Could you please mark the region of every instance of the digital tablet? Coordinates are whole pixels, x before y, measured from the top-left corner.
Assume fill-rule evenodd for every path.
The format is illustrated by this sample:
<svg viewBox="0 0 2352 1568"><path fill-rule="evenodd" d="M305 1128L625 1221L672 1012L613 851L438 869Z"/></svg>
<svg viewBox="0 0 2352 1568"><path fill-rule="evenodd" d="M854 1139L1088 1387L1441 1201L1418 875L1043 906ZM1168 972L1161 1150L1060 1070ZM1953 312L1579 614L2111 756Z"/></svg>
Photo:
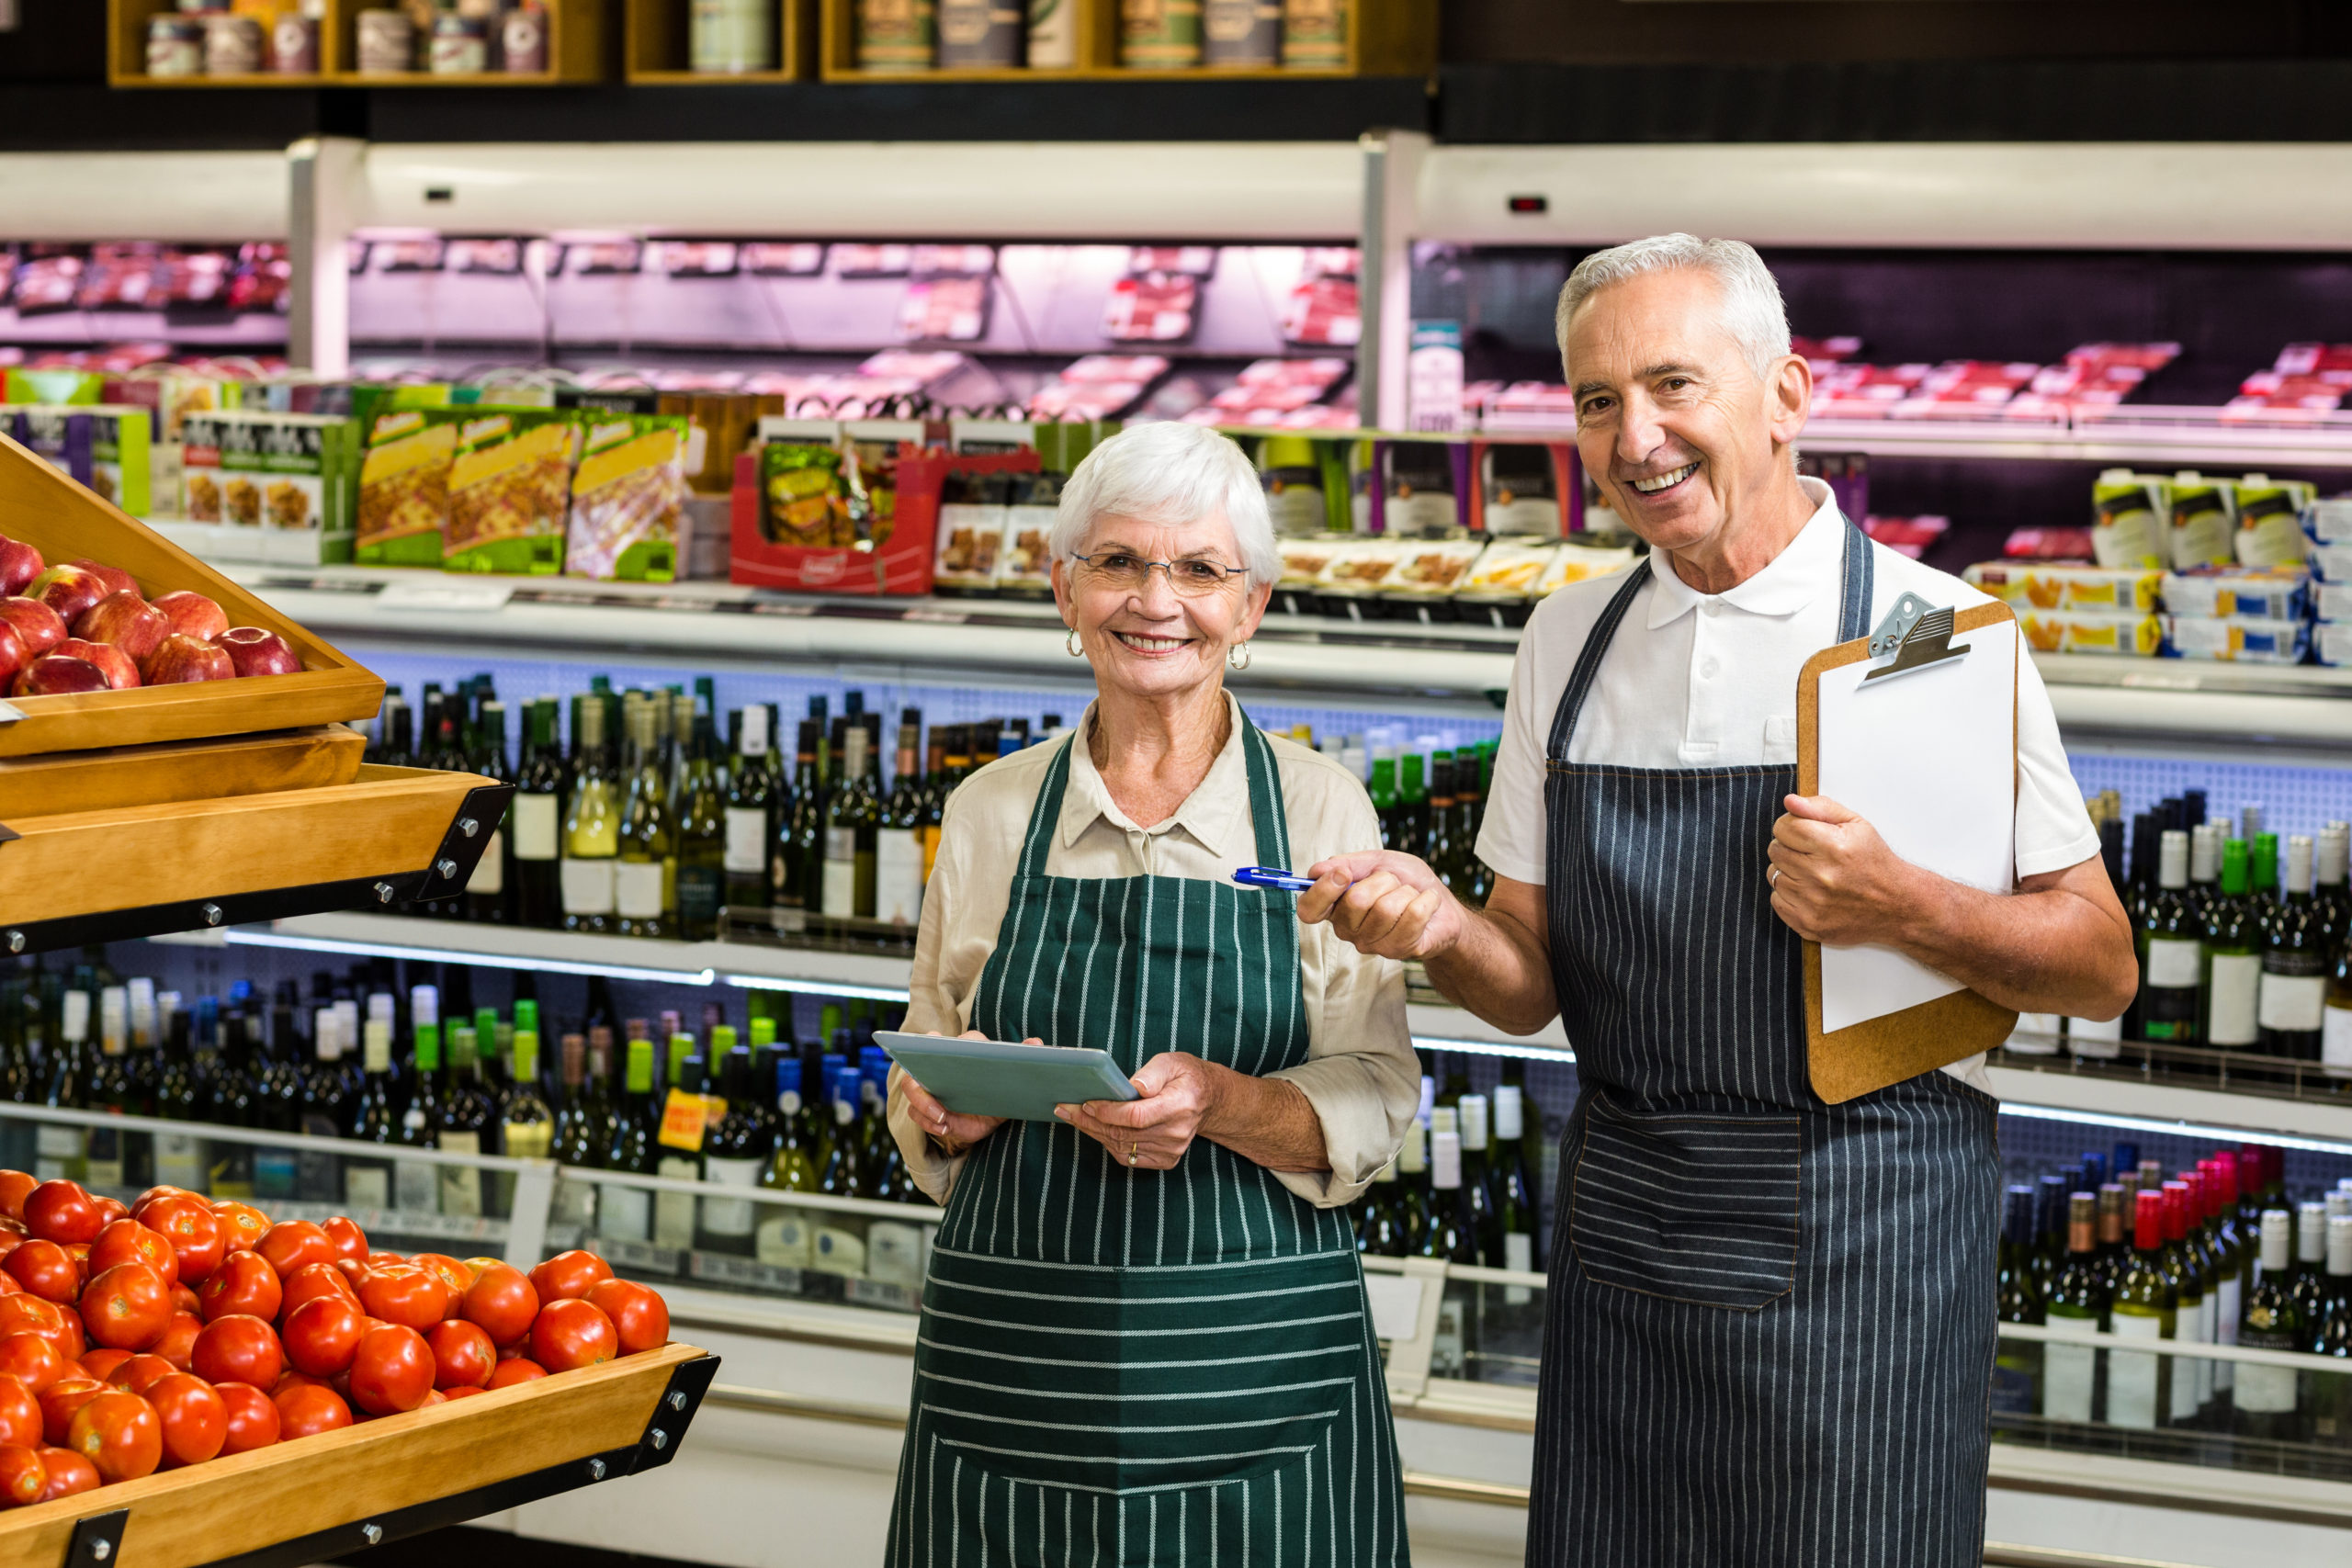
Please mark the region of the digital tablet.
<svg viewBox="0 0 2352 1568"><path fill-rule="evenodd" d="M873 1035L876 1044L948 1110L960 1113L1023 1120L1053 1121L1056 1105L1097 1100L1133 1100L1140 1095L1109 1054L1099 1049L1024 1044L881 1031Z"/></svg>

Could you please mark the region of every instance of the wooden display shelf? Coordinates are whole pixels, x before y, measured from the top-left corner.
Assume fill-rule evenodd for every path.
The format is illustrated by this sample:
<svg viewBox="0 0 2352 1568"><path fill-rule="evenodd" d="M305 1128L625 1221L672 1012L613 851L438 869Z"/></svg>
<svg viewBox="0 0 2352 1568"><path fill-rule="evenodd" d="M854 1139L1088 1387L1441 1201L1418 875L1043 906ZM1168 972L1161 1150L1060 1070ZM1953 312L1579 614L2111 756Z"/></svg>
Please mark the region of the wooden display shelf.
<svg viewBox="0 0 2352 1568"><path fill-rule="evenodd" d="M673 1345L477 1396L297 1439L0 1514L0 1561L30 1567L125 1561L138 1568L186 1568L233 1560L304 1562L343 1556L359 1549L667 1462L676 1451L718 1367L717 1359L689 1345ZM94 1536L108 1542L103 1551L90 1551Z"/></svg>
<svg viewBox="0 0 2352 1568"><path fill-rule="evenodd" d="M55 813L62 803L83 812L166 805L289 790L337 787L353 782L361 764L367 739L357 731L337 724L252 737L58 753L21 759L0 759L0 822Z"/></svg>
<svg viewBox="0 0 2352 1568"><path fill-rule="evenodd" d="M107 0L107 77L110 86L149 88L315 88L327 83L336 64L334 28L322 25L320 71L307 73L257 73L230 76L151 77L146 71L146 38L148 22L152 17L179 14L175 0Z"/></svg>
<svg viewBox="0 0 2352 1568"><path fill-rule="evenodd" d="M1076 64L1066 68L943 68L906 71L877 71L861 68L856 62L856 0L820 0L820 73L828 82L904 83L984 83L1056 81L1273 81L1427 74L1436 69L1437 0L1345 0L1351 14L1343 63L1337 67L1200 66L1177 68L1127 67L1119 62L1120 0L1075 0Z"/></svg>
<svg viewBox="0 0 2352 1568"><path fill-rule="evenodd" d="M0 725L0 758L212 738L370 718L379 707L384 682L250 592L47 464L14 440L0 436L0 533L32 545L51 564L87 558L129 572L149 598L178 589L192 590L217 600L233 626L256 626L277 632L306 665L300 673L94 693L14 698L22 719Z"/></svg>
<svg viewBox="0 0 2352 1568"><path fill-rule="evenodd" d="M341 85L401 88L529 87L596 83L606 77L606 0L546 0L548 69L541 73L515 74L495 72L467 75L437 75L426 71L363 73L356 70L356 15L391 0L326 0L320 41L320 70L314 73L153 78L146 73L145 39L149 17L175 12L175 0L108 0L107 80L113 86L158 89L240 87L314 88Z"/></svg>
<svg viewBox="0 0 2352 1568"><path fill-rule="evenodd" d="M770 70L730 73L699 73L690 69L689 0L625 0L623 65L625 79L634 85L718 86L793 82L809 77L817 54L817 24L814 0L769 0L776 15L777 64Z"/></svg>

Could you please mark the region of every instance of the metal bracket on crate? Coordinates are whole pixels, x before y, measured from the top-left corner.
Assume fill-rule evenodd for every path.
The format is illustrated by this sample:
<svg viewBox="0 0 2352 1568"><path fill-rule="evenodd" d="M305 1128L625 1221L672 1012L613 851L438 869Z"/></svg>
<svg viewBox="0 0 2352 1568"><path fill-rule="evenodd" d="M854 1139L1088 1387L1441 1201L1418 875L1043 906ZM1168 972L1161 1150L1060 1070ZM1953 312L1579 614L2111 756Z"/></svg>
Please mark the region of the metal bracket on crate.
<svg viewBox="0 0 2352 1568"><path fill-rule="evenodd" d="M175 932L260 923L303 915L353 909L375 909L462 894L506 808L514 786L501 783L471 790L455 815L441 844L424 869L396 874L222 896L196 903L178 902L0 927L0 954L34 953ZM0 825L0 842L18 836Z"/></svg>
<svg viewBox="0 0 2352 1568"><path fill-rule="evenodd" d="M647 1470L668 1462L673 1457L684 1436L713 1382L719 1365L718 1357L704 1356L673 1367L669 1384L656 1406L638 1450L632 1472Z"/></svg>
<svg viewBox="0 0 2352 1568"><path fill-rule="evenodd" d="M74 1524L64 1561L64 1568L113 1568L119 1562L121 1543L129 1517L128 1508L119 1508L106 1513L85 1517Z"/></svg>

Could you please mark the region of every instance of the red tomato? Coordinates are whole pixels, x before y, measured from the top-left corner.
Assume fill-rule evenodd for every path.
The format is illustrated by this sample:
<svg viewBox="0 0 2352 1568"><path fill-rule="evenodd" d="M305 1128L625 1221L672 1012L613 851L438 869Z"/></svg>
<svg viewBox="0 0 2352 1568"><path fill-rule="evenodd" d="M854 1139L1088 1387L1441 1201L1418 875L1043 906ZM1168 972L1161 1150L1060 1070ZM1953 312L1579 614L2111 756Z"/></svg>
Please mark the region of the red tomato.
<svg viewBox="0 0 2352 1568"><path fill-rule="evenodd" d="M87 1243L95 1239L106 1223L102 1210L79 1184L65 1180L51 1180L39 1184L25 1200L24 1219L34 1236L60 1243Z"/></svg>
<svg viewBox="0 0 2352 1568"><path fill-rule="evenodd" d="M111 1374L132 1358L133 1353L126 1349L117 1348L103 1348L87 1353L77 1361L85 1375L104 1382L110 1378Z"/></svg>
<svg viewBox="0 0 2352 1568"><path fill-rule="evenodd" d="M201 1317L201 1301L196 1292L185 1283L175 1283L170 1290L175 1310Z"/></svg>
<svg viewBox="0 0 2352 1568"><path fill-rule="evenodd" d="M322 1227L308 1221L289 1221L273 1224L253 1248L283 1278L309 1264L331 1262L338 1254Z"/></svg>
<svg viewBox="0 0 2352 1568"><path fill-rule="evenodd" d="M265 1389L272 1388L283 1371L283 1351L277 1335L266 1321L245 1314L230 1314L209 1324L198 1335L193 1346L190 1371L210 1383L239 1382Z"/></svg>
<svg viewBox="0 0 2352 1568"><path fill-rule="evenodd" d="M39 1184L36 1179L22 1170L0 1170L0 1214L11 1220L23 1222L25 1200Z"/></svg>
<svg viewBox="0 0 2352 1568"><path fill-rule="evenodd" d="M153 1269L168 1288L178 1281L177 1256L169 1239L138 1221L125 1219L110 1223L91 1246L89 1266L94 1275L122 1263L141 1262Z"/></svg>
<svg viewBox="0 0 2352 1568"><path fill-rule="evenodd" d="M539 1295L529 1279L517 1269L502 1262L493 1262L484 1268L462 1299L460 1315L483 1329L496 1346L513 1345L526 1338L540 1307Z"/></svg>
<svg viewBox="0 0 2352 1568"><path fill-rule="evenodd" d="M162 1427L154 1408L140 1396L120 1391L107 1391L92 1397L73 1415L65 1446L87 1458L107 1482L135 1479L152 1473L161 1461L163 1448Z"/></svg>
<svg viewBox="0 0 2352 1568"><path fill-rule="evenodd" d="M632 1281L611 1280L598 1282L583 1299L605 1313L616 1329L619 1354L628 1355L659 1348L668 1342L669 1316L664 1300L652 1289Z"/></svg>
<svg viewBox="0 0 2352 1568"><path fill-rule="evenodd" d="M4 1260L19 1246L29 1237L18 1231L11 1229L0 1229L0 1260ZM14 1290L18 1288L13 1280L0 1273L0 1290Z"/></svg>
<svg viewBox="0 0 2352 1568"><path fill-rule="evenodd" d="M150 1348L162 1338L174 1311L168 1289L154 1269L142 1263L124 1263L105 1270L91 1282L82 1297L82 1313L91 1337L103 1346L137 1350Z"/></svg>
<svg viewBox="0 0 2352 1568"><path fill-rule="evenodd" d="M306 1382L282 1391L275 1399L280 1423L279 1438L288 1440L347 1427L353 1422L350 1407L332 1388Z"/></svg>
<svg viewBox="0 0 2352 1568"><path fill-rule="evenodd" d="M19 1331L0 1336L0 1377L11 1378L37 1395L74 1370L51 1339L39 1334Z"/></svg>
<svg viewBox="0 0 2352 1568"><path fill-rule="evenodd" d="M435 1358L424 1338L414 1330L394 1325L370 1330L362 1337L350 1368L349 1389L352 1404L371 1415L389 1415L416 1408L433 1389L435 1377Z"/></svg>
<svg viewBox="0 0 2352 1568"><path fill-rule="evenodd" d="M283 1290L277 1273L266 1260L253 1251L232 1251L204 1281L198 1292L203 1314L209 1323L228 1314L245 1314L273 1322L280 1312Z"/></svg>
<svg viewBox="0 0 2352 1568"><path fill-rule="evenodd" d="M583 1300L559 1300L545 1306L532 1326L531 1357L551 1373L574 1370L608 1360L617 1352L617 1336L612 1321L604 1312Z"/></svg>
<svg viewBox="0 0 2352 1568"><path fill-rule="evenodd" d="M131 1203L132 1217L138 1218L141 1210L163 1198L176 1196L198 1196L187 1190L168 1184L157 1183L143 1190Z"/></svg>
<svg viewBox="0 0 2352 1568"><path fill-rule="evenodd" d="M37 1447L42 1438L44 1425L39 1402L30 1391L11 1380L0 1379L0 1444Z"/></svg>
<svg viewBox="0 0 2352 1568"><path fill-rule="evenodd" d="M188 1371L194 1342L204 1325L201 1319L194 1313L184 1310L175 1310L163 1336L151 1348L152 1353L169 1362L177 1370Z"/></svg>
<svg viewBox="0 0 2352 1568"><path fill-rule="evenodd" d="M46 1301L61 1303L72 1303L79 1293L78 1268L61 1244L37 1238L19 1244L0 1264L23 1290Z"/></svg>
<svg viewBox="0 0 2352 1568"><path fill-rule="evenodd" d="M88 1460L68 1449L45 1445L38 1451L48 1479L40 1500L47 1501L94 1490L103 1483L100 1472Z"/></svg>
<svg viewBox="0 0 2352 1568"><path fill-rule="evenodd" d="M334 1248L336 1258L364 1260L368 1251L368 1242L364 1233L356 1222L346 1216L337 1215L325 1222L322 1228Z"/></svg>
<svg viewBox="0 0 2352 1568"><path fill-rule="evenodd" d="M461 1260L470 1276L478 1280L486 1269L502 1264L503 1259L478 1255Z"/></svg>
<svg viewBox="0 0 2352 1568"><path fill-rule="evenodd" d="M76 1376L59 1380L38 1397L42 1413L44 1437L59 1443L63 1443L73 1415L88 1400L109 1391L105 1383L91 1378Z"/></svg>
<svg viewBox="0 0 2352 1568"><path fill-rule="evenodd" d="M285 1278L282 1296L281 1317L290 1316L294 1308L315 1297L327 1294L357 1304L358 1293L342 1270L331 1263L311 1263Z"/></svg>
<svg viewBox="0 0 2352 1568"><path fill-rule="evenodd" d="M435 1326L426 1337L435 1363L435 1387L445 1390L457 1386L485 1386L497 1365L496 1349L488 1334L477 1325L465 1320L450 1320Z"/></svg>
<svg viewBox="0 0 2352 1568"><path fill-rule="evenodd" d="M405 1256L395 1252L381 1250L375 1250L368 1253L362 1260L371 1268L401 1267L413 1266L412 1259Z"/></svg>
<svg viewBox="0 0 2352 1568"><path fill-rule="evenodd" d="M611 1269L602 1258L583 1250L574 1249L548 1259L530 1271L529 1279L543 1303L582 1297L599 1280L613 1278Z"/></svg>
<svg viewBox="0 0 2352 1568"><path fill-rule="evenodd" d="M148 1203L140 1211L140 1223L162 1235L174 1249L177 1261L179 1281L191 1286L201 1281L219 1266L226 1251L226 1241L221 1223L206 1201L191 1194L172 1193Z"/></svg>
<svg viewBox="0 0 2352 1568"><path fill-rule="evenodd" d="M279 1440L280 1416L270 1395L256 1388L243 1383L225 1383L214 1387L226 1410L226 1425L222 1453L236 1453L268 1446Z"/></svg>
<svg viewBox="0 0 2352 1568"><path fill-rule="evenodd" d="M47 1472L37 1451L39 1441L37 1437L32 1444L0 1446L0 1506L11 1507L27 1506L39 1500L47 1484Z"/></svg>
<svg viewBox="0 0 2352 1568"><path fill-rule="evenodd" d="M281 1331L286 1358L300 1373L324 1378L349 1369L368 1323L356 1304L338 1296L329 1295L308 1300L288 1314Z"/></svg>
<svg viewBox="0 0 2352 1568"><path fill-rule="evenodd" d="M272 1226L266 1213L250 1204L231 1201L213 1202L211 1209L220 1224L226 1248L230 1252L253 1248Z"/></svg>
<svg viewBox="0 0 2352 1568"><path fill-rule="evenodd" d="M161 1424L164 1468L172 1468L202 1462L220 1454L226 1441L229 1413L220 1393L190 1373L173 1371L153 1382L144 1393Z"/></svg>
<svg viewBox="0 0 2352 1568"><path fill-rule="evenodd" d="M162 1358L150 1353L134 1356L118 1367L104 1380L113 1386L144 1396L150 1385L161 1378L181 1371Z"/></svg>
<svg viewBox="0 0 2352 1568"><path fill-rule="evenodd" d="M61 1309L60 1329L56 1337L62 1351L70 1358L77 1360L89 1348L85 1336L82 1320L76 1313Z"/></svg>
<svg viewBox="0 0 2352 1568"><path fill-rule="evenodd" d="M128 1206L119 1200L109 1196L94 1194L92 1201L100 1211L104 1224L110 1224L129 1216Z"/></svg>
<svg viewBox="0 0 2352 1568"><path fill-rule="evenodd" d="M488 1392L487 1387L477 1387L469 1385L459 1385L445 1390L437 1390L444 1402L454 1401L461 1398L478 1395Z"/></svg>
<svg viewBox="0 0 2352 1568"><path fill-rule="evenodd" d="M431 1253L419 1253L414 1259L414 1266L442 1280L450 1288L450 1304L445 1313L445 1318L457 1315L458 1304L474 1281L473 1274L462 1262L449 1256Z"/></svg>
<svg viewBox="0 0 2352 1568"><path fill-rule="evenodd" d="M486 1386L490 1389L500 1389L547 1377L548 1373L546 1368L526 1358L517 1357L501 1360Z"/></svg>
<svg viewBox="0 0 2352 1568"><path fill-rule="evenodd" d="M21 1330L38 1333L58 1344L62 1352L68 1348L64 1330L69 1314L60 1306L27 1293L20 1292L0 1298L0 1335ZM68 1359L77 1359L78 1350L68 1354Z"/></svg>
<svg viewBox="0 0 2352 1568"><path fill-rule="evenodd" d="M437 1275L412 1267L376 1269L359 1285L359 1297L368 1314L421 1332L446 1318L453 1299L449 1285Z"/></svg>

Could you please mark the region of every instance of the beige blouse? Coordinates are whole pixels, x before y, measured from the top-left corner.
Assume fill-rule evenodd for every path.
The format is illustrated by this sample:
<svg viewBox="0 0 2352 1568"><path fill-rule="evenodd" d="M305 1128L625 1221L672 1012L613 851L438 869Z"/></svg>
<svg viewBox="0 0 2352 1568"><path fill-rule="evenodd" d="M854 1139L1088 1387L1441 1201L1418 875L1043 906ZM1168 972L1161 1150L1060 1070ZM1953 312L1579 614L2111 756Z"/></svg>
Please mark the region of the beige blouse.
<svg viewBox="0 0 2352 1568"><path fill-rule="evenodd" d="M1351 1202L1397 1149L1419 1098L1419 1066L1410 1045L1402 969L1396 962L1363 955L1319 924L1301 928L1302 987L1309 1031L1308 1061L1270 1075L1295 1083L1320 1119L1331 1169L1321 1173L1273 1173L1289 1190L1319 1207ZM1002 923L1029 818L1057 745L1052 741L1003 758L981 769L955 791L945 807L939 852L922 909L906 1030L955 1035L969 1028L975 992ZM1234 732L1200 784L1169 820L1140 829L1114 804L1088 752L1093 705L1080 720L1061 813L1047 857L1046 874L1076 878L1118 878L1151 874L1229 882L1232 871L1256 861L1238 705L1228 694ZM1293 868L1379 844L1377 819L1361 781L1330 760L1281 737L1270 737L1283 793ZM962 1162L933 1146L906 1108L901 1074L892 1072L888 1123L920 1187L944 1204Z"/></svg>

